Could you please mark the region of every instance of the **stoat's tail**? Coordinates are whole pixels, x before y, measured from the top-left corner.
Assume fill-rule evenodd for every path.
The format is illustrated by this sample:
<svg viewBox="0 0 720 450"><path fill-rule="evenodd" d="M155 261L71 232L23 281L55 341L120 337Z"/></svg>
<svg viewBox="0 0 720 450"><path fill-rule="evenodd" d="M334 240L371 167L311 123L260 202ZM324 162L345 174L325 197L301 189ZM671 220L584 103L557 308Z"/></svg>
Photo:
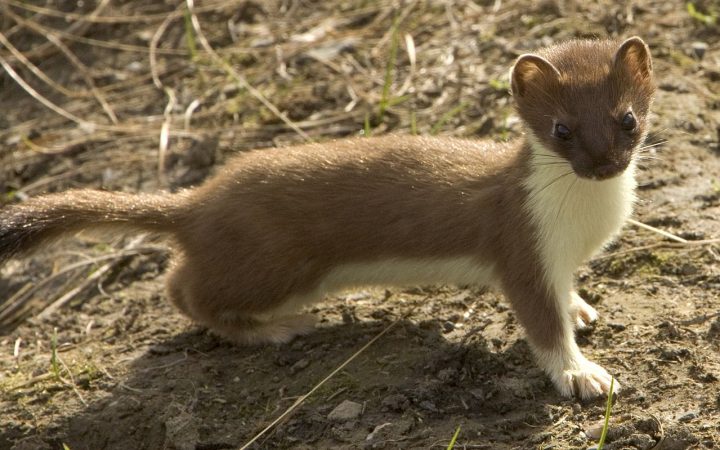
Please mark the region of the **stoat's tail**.
<svg viewBox="0 0 720 450"><path fill-rule="evenodd" d="M73 190L62 193L46 195L0 209L0 263L17 254L34 248L43 243L59 237L64 234L92 228L113 226L160 232L172 232L184 209L186 195L180 194L135 194L89 190Z"/></svg>

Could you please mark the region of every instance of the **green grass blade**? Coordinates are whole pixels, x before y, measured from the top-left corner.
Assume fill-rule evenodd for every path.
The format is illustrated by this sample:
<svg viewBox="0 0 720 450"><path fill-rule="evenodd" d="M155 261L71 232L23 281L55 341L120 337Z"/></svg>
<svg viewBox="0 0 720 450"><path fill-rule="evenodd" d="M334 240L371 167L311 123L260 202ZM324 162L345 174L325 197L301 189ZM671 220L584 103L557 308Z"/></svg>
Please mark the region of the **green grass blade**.
<svg viewBox="0 0 720 450"><path fill-rule="evenodd" d="M462 102L462 103L444 114L440 118L430 131L430 135L436 135L445 124L447 122L460 113L468 106L468 102Z"/></svg>
<svg viewBox="0 0 720 450"><path fill-rule="evenodd" d="M396 18L392 26L391 42L390 51L386 68L382 94L379 106L378 118L378 122L381 122L384 116L386 110L390 104L390 92L392 84L393 75L395 68L399 43L398 22Z"/></svg>
<svg viewBox="0 0 720 450"><path fill-rule="evenodd" d="M53 334L51 338L51 370L53 375L56 379L60 379L60 370L57 355L57 328L55 328Z"/></svg>
<svg viewBox="0 0 720 450"><path fill-rule="evenodd" d="M609 421L611 413L612 403L613 390L614 386L614 377L612 377L611 380L606 407L604 423L600 439L598 445L598 450L602 450L605 442L609 426Z"/></svg>
<svg viewBox="0 0 720 450"><path fill-rule="evenodd" d="M711 15L705 14L697 10L694 3L688 2L686 6L688 14L694 19L707 25L714 25L718 19L715 15Z"/></svg>
<svg viewBox="0 0 720 450"><path fill-rule="evenodd" d="M447 450L453 450L455 444L460 432L462 426L458 425L454 434L447 448Z"/></svg>
<svg viewBox="0 0 720 450"><path fill-rule="evenodd" d="M191 60L194 61L197 59L197 45L194 32L190 11L186 9L184 13L184 26L185 40L187 45Z"/></svg>

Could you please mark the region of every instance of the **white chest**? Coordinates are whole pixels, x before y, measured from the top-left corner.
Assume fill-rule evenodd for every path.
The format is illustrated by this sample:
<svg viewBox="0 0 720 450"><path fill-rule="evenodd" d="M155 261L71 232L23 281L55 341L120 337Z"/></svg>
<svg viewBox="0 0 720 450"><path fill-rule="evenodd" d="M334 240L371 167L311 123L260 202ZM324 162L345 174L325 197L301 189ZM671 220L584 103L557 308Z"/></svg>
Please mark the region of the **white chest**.
<svg viewBox="0 0 720 450"><path fill-rule="evenodd" d="M550 151L536 144L534 149L531 173L525 184L529 194L526 206L539 233L538 249L549 281L558 288L569 289L573 273L578 266L600 249L618 232L632 212L635 195L634 163L620 176L602 181L589 180L577 177L568 163L563 164L554 159L552 164L548 164Z"/></svg>

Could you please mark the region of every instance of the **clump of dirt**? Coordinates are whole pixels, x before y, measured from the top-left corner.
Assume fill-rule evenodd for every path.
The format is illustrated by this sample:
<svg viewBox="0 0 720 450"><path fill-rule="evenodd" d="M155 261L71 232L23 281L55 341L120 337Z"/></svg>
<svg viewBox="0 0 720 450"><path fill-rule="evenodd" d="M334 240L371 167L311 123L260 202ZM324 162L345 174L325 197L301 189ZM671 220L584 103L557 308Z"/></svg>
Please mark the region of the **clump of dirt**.
<svg viewBox="0 0 720 450"><path fill-rule="evenodd" d="M433 3L347 0L304 2L229 0L195 3L201 34L193 27L184 2L5 2L0 20L3 42L0 55L14 71L0 75L0 203L16 202L40 193L83 187L136 191L175 190L195 185L217 170L229 155L248 149L371 133L437 133L493 139L511 139L521 132L508 92L507 71L516 56L553 42L579 37L642 36L651 46L658 85L648 149L640 165L637 219L691 241L675 244L643 229L627 226L616 243L577 274L580 291L602 314L597 326L577 336L584 352L614 373L625 388L615 401L606 449L657 449L716 448L720 445L720 246L711 240L719 238L720 193L720 57L717 4L640 1L627 4L603 1L585 4L520 0ZM284 346L238 348L209 335L181 316L165 300L162 286L169 250L149 236L103 237L81 235L0 268L0 449L231 449L243 446L379 333L386 333L309 396L249 448L445 448L459 425L457 448L590 448L605 408L603 400L585 403L560 397L534 362L518 324L502 296L482 290L436 286L399 290L368 289L335 296L313 308L322 320L317 332ZM228 67L203 48L205 38ZM19 86L18 78L34 86L32 96Z"/></svg>

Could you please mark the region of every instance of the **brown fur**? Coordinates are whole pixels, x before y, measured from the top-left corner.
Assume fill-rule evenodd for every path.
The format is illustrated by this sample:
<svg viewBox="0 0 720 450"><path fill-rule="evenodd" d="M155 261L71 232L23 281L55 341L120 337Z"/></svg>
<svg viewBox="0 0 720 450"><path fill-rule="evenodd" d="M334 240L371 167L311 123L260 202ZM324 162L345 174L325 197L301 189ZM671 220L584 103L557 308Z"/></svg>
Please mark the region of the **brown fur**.
<svg viewBox="0 0 720 450"><path fill-rule="evenodd" d="M560 305L570 299L557 298L550 288L537 245L538 233L525 207L532 200L523 184L531 170L531 146L523 140L506 143L438 137L387 136L334 141L279 149L258 150L238 155L202 187L174 195L135 195L82 190L36 198L0 211L0 260L64 233L103 224L148 229L170 235L177 250L168 282L168 295L183 313L221 335L236 342L282 342L313 327L307 316L293 316L293 310L316 299L325 278L335 267L391 260L434 261L450 258L467 258L492 268L495 279L512 304L534 349L561 352L569 329ZM622 46L610 41L575 41L520 58L513 71L512 86L520 116L536 137L572 164L579 176L599 165L625 163L643 135L652 89L649 55L643 42L635 37ZM579 138L572 144L559 143L550 134L553 124L547 111L559 111ZM620 134L614 121L631 103L641 128L631 136Z"/></svg>

